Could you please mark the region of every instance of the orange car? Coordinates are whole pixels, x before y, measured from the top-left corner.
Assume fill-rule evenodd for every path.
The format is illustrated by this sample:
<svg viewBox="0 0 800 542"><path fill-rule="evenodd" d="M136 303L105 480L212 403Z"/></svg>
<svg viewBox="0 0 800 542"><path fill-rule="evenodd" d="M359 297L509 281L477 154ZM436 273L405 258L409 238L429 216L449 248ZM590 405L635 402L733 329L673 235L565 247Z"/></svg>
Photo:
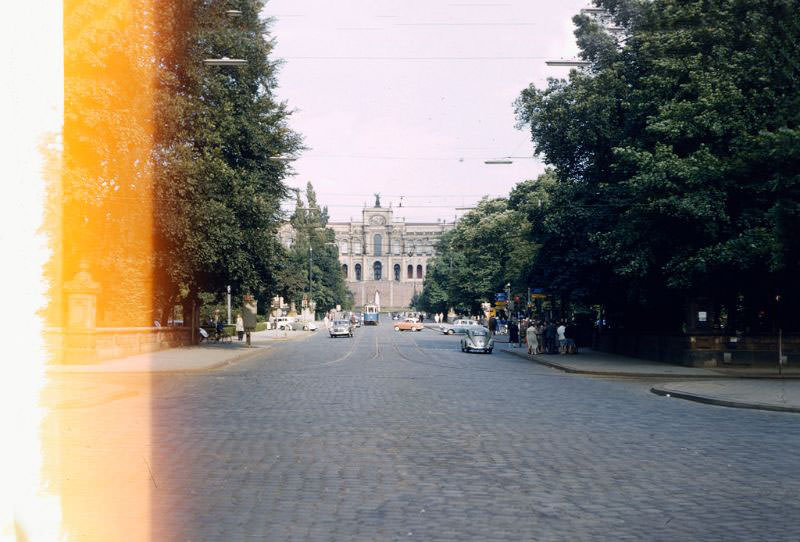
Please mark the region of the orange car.
<svg viewBox="0 0 800 542"><path fill-rule="evenodd" d="M406 318L404 321L395 323L394 326L395 331L405 331L403 330L412 331L420 331L424 328L423 324L412 318Z"/></svg>

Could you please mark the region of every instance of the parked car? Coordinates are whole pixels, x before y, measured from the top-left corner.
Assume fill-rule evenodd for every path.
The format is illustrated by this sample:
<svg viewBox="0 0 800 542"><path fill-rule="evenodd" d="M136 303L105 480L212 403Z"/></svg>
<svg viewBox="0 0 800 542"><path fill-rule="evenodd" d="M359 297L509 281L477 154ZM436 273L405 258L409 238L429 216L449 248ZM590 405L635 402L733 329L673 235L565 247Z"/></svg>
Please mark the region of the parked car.
<svg viewBox="0 0 800 542"><path fill-rule="evenodd" d="M494 340L488 330L481 326L474 326L467 330L465 334L461 339L461 348L462 352L480 351L491 354L494 346Z"/></svg>
<svg viewBox="0 0 800 542"><path fill-rule="evenodd" d="M330 336L332 338L343 336L348 337L354 337L354 328L351 324L349 320L335 320L331 326L329 330Z"/></svg>
<svg viewBox="0 0 800 542"><path fill-rule="evenodd" d="M291 317L281 316L283 317L275 317L273 321L274 329L283 330L294 330L295 319Z"/></svg>
<svg viewBox="0 0 800 542"><path fill-rule="evenodd" d="M315 331L319 328L318 327L316 323L312 321L308 321L303 323L302 328L305 331Z"/></svg>
<svg viewBox="0 0 800 542"><path fill-rule="evenodd" d="M394 331L422 331L424 325L414 318L407 318L403 321L394 323Z"/></svg>
<svg viewBox="0 0 800 542"><path fill-rule="evenodd" d="M439 328L442 333L450 335L455 334L465 334L469 329L473 329L482 326L476 321L468 319L460 319L455 321L452 325L447 323L443 323L439 325Z"/></svg>

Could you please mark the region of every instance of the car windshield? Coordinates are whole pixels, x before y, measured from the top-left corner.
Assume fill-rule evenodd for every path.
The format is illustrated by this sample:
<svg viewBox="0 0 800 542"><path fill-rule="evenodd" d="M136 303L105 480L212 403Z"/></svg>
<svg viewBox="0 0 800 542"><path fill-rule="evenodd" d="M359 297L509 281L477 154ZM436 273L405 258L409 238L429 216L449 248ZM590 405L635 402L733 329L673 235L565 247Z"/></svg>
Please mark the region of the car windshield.
<svg viewBox="0 0 800 542"><path fill-rule="evenodd" d="M474 330L469 330L469 334L475 336L485 336L489 333L484 329L472 329Z"/></svg>
<svg viewBox="0 0 800 542"><path fill-rule="evenodd" d="M349 322L344 320L338 320L334 322L334 325L339 326L344 326L348 325Z"/></svg>

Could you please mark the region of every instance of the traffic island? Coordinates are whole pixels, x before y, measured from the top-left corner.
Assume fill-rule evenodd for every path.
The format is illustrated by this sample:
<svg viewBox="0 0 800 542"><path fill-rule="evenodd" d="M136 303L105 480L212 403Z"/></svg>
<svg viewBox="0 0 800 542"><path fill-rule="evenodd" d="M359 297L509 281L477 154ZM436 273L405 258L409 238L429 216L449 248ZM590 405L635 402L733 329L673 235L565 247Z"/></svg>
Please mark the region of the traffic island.
<svg viewBox="0 0 800 542"><path fill-rule="evenodd" d="M800 413L800 381L793 379L753 379L731 379L696 382L675 382L656 385L651 388L651 392L661 396L677 398L714 405L737 408Z"/></svg>

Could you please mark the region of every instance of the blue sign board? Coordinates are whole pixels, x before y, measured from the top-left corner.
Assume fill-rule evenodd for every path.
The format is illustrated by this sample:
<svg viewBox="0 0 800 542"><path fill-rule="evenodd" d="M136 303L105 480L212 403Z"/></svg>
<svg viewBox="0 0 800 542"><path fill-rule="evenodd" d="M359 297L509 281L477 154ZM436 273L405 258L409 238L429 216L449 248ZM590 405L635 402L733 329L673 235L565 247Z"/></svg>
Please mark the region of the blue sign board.
<svg viewBox="0 0 800 542"><path fill-rule="evenodd" d="M500 292L502 293L496 293L495 296L495 301L498 302L507 302L508 300L508 294L504 292Z"/></svg>

